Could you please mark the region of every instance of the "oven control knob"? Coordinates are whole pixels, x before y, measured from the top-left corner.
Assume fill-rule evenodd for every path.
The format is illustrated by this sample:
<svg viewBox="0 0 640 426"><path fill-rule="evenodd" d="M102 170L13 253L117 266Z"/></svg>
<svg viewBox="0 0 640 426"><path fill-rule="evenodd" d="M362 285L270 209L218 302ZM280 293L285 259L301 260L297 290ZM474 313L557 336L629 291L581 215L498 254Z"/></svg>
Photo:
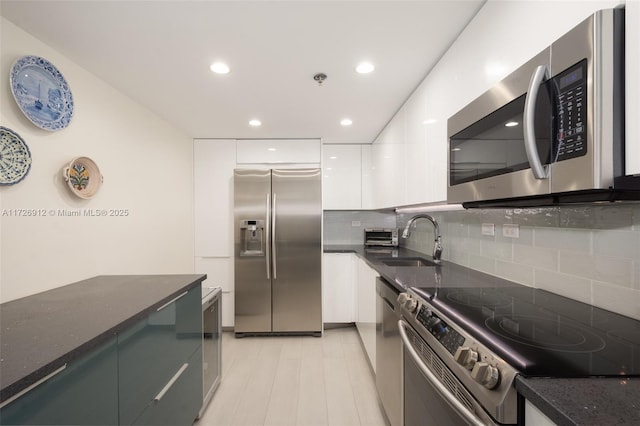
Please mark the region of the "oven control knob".
<svg viewBox="0 0 640 426"><path fill-rule="evenodd" d="M454 358L457 362L468 370L472 370L478 360L478 353L470 348L461 346L457 348Z"/></svg>
<svg viewBox="0 0 640 426"><path fill-rule="evenodd" d="M407 293L400 293L397 298L397 301L400 305L404 305L405 303L410 297Z"/></svg>
<svg viewBox="0 0 640 426"><path fill-rule="evenodd" d="M397 299L398 303L406 309L411 313L415 312L417 308L418 304L418 303L410 294L406 293L400 293Z"/></svg>
<svg viewBox="0 0 640 426"><path fill-rule="evenodd" d="M499 379L499 372L497 368L489 365L485 362L477 362L474 366L470 376L477 382L489 389L493 389L497 386Z"/></svg>
<svg viewBox="0 0 640 426"><path fill-rule="evenodd" d="M415 299L411 298L409 298L405 303L404 305L408 312L413 313L417 310L418 304L418 303Z"/></svg>

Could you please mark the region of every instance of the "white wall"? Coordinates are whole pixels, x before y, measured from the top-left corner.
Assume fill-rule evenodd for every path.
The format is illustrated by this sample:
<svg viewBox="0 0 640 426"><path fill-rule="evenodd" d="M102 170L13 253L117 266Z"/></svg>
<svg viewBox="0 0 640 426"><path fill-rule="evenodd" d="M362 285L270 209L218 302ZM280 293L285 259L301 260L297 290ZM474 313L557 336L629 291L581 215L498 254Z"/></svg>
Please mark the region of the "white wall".
<svg viewBox="0 0 640 426"><path fill-rule="evenodd" d="M20 134L30 148L33 162L30 172L24 180L16 185L0 187L0 207L4 215L0 216L0 301L7 301L101 274L156 274L193 272L193 215L191 138L154 115L42 42L34 38L5 19L1 17L0 82L0 123ZM71 87L75 104L74 116L69 127L57 132L44 131L32 124L17 107L9 88L9 73L14 61L25 55L42 56L54 64L63 74ZM61 169L75 156L89 156L96 162L104 176L104 185L92 200L82 200L72 195L61 177ZM127 209L127 217L62 217L57 210L75 211L85 209ZM10 216L18 209L41 209L47 212L47 217L22 217Z"/></svg>

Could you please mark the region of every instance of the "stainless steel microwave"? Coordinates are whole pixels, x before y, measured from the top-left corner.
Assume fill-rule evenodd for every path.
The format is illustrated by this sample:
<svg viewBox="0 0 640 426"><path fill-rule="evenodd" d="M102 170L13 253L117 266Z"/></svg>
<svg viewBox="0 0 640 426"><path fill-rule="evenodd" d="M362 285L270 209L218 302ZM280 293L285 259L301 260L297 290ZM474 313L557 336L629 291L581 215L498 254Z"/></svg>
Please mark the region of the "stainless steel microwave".
<svg viewBox="0 0 640 426"><path fill-rule="evenodd" d="M599 10L453 116L448 121L448 136L449 142L448 169L449 177L447 199L449 203L462 203L467 207L508 204L533 205L559 204L563 202L597 201L609 199L640 198L638 179L624 177L624 8Z"/></svg>

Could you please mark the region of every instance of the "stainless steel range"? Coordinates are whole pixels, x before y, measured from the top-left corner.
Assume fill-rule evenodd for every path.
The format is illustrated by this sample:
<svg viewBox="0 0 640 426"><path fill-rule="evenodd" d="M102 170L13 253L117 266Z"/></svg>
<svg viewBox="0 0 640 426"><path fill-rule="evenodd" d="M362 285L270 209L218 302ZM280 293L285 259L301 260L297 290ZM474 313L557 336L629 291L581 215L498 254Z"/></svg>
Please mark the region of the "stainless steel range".
<svg viewBox="0 0 640 426"><path fill-rule="evenodd" d="M522 422L514 380L518 374L530 377L640 376L640 322L623 316L538 289L514 285L502 287L413 288L399 296L402 318L398 324L403 341L404 355L403 409L405 425L445 424L517 424Z"/></svg>

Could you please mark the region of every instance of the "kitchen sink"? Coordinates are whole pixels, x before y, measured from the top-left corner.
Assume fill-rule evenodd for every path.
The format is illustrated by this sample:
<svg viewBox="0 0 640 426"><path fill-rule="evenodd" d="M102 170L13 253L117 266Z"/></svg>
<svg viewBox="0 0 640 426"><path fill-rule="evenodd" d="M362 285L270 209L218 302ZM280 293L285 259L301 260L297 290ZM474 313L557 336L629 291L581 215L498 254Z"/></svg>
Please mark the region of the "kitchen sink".
<svg viewBox="0 0 640 426"><path fill-rule="evenodd" d="M437 265L432 261L424 258L418 257L403 257L401 258L382 258L378 260L382 263L387 266L394 267L432 267Z"/></svg>

